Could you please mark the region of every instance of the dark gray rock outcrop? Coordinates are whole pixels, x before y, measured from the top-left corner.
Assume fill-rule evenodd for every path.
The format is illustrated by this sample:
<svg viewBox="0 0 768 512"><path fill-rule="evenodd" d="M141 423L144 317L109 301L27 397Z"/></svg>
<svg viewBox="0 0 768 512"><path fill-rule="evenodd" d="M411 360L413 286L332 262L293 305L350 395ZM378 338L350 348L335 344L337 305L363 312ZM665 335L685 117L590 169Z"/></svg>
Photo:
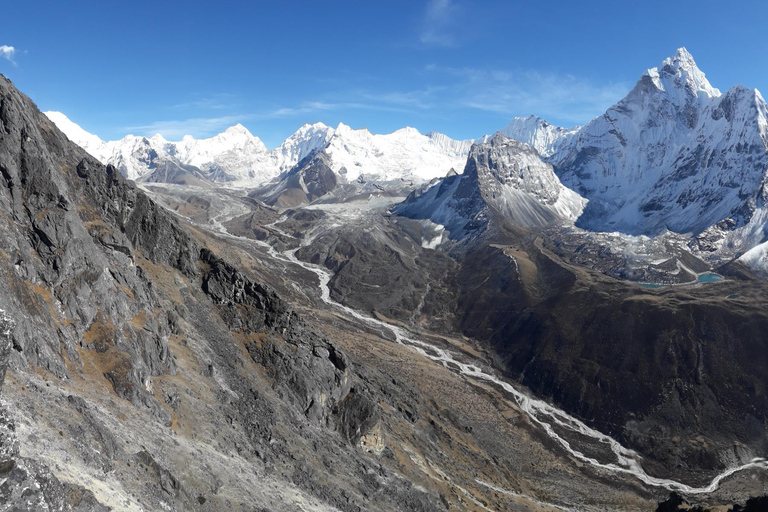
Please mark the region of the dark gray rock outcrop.
<svg viewBox="0 0 768 512"><path fill-rule="evenodd" d="M377 417L377 406L369 397L370 393L359 388L355 390L356 377L350 371L350 364L346 356L326 338L316 333L272 290L253 282L235 268L207 249L201 251L201 261L204 265L202 289L221 309L223 319L230 329L251 333L265 334L247 345L248 352L254 361L265 368L267 373L274 381L273 387L277 389L300 411L309 419L320 424L331 426L338 422L338 429L354 444L374 424Z"/></svg>
<svg viewBox="0 0 768 512"><path fill-rule="evenodd" d="M579 216L585 202L579 195L563 186L555 174L553 167L541 159L536 150L525 144L497 134L490 141L474 145L471 150L463 174L448 176L410 194L405 201L392 208L392 213L414 219L427 219L446 228L452 239L460 240L485 230L493 217L502 222L525 228L539 228L574 220Z"/></svg>
<svg viewBox="0 0 768 512"><path fill-rule="evenodd" d="M116 397L130 402L167 429L176 422L179 401L188 400L163 385L163 378L173 379L178 370L168 339L192 335L206 346L212 359L201 375L223 389L205 411L223 416L208 421L243 425L250 447L235 441L236 451L263 459L289 457L283 445L271 446L278 419L288 409L298 419L280 429L304 428L302 421L312 423L325 443L354 443L376 422L378 405L353 373L348 358L326 338L320 335L270 289L255 282L204 246L175 217L156 204L112 166L104 167L65 138L30 100L0 76L0 282L0 307L19 320L0 344L0 375L8 364L22 373L35 366L64 383L76 377L90 386L110 386ZM105 475L147 469L140 477L152 490L136 499L154 506L189 509L191 503L204 503L186 492L185 475L166 458L146 450L131 454L125 443L134 432L125 433L125 441L99 416L93 402L72 393L64 406L75 418L59 434L74 436L69 442L85 465ZM52 506L61 510L83 503L86 509L100 509L92 494L58 483L42 465L20 458L10 416L3 414L0 469L13 472L0 490L9 502L20 503L16 492L28 484L39 490L50 505L65 494L72 503ZM244 356L259 364L273 382L274 396L266 397L256 384L263 376L243 374ZM343 494L313 483L306 491L341 502ZM240 352L236 343L247 340L247 352ZM26 509L42 508L28 503Z"/></svg>
<svg viewBox="0 0 768 512"><path fill-rule="evenodd" d="M86 511L105 512L111 509L100 504L92 492L75 485L64 483L57 479L44 464L22 457L16 433L15 423L8 410L0 403L0 511L37 511L41 510L60 511ZM0 309L0 391L4 380L12 345L11 334L15 323Z"/></svg>
<svg viewBox="0 0 768 512"><path fill-rule="evenodd" d="M306 157L293 168L279 177L274 183L268 184L253 193L254 197L258 197L268 204L279 207L293 207L310 202L336 189L338 182L336 175L330 167L330 158L324 151Z"/></svg>

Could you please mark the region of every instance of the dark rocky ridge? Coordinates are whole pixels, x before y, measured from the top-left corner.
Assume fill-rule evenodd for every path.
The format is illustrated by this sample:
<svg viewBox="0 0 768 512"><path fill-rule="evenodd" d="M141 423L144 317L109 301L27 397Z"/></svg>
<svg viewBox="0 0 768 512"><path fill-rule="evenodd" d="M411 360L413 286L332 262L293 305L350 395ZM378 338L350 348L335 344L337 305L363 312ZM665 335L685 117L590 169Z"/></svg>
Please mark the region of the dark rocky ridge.
<svg viewBox="0 0 768 512"><path fill-rule="evenodd" d="M58 328L59 342L66 345L97 328L99 337L91 347L81 340L80 345L100 351L108 350L104 343L118 343L129 352L131 368L122 387L134 390L142 388L145 368L150 375L173 372L173 360L168 358L166 339L176 322L173 315L161 315L157 326L141 326L151 334L136 333L119 318L125 310L136 314L159 306L156 288L136 260L143 257L155 265L167 265L189 278L201 281L202 291L220 308L220 314L231 330L282 333L295 343L321 344L335 351L329 342L316 334L272 291L251 281L233 267L196 242L178 222L111 166L106 168L63 144L60 133L40 115L35 121L43 124L40 133L27 116L33 105L14 111L15 101L30 102L6 84L7 91L0 114L7 136L3 137L3 156L11 156L16 133L21 144L21 156L17 161L2 159L0 163L16 226L27 224L31 229L26 233L18 231L19 238L27 233L32 247L31 258L25 259L25 247L20 243L16 258L22 274L45 287L51 287L52 303L62 305L62 316L80 320L72 323L73 332ZM68 373L59 353L51 352L48 358L28 361ZM51 159L51 153L66 157L82 158L76 166L64 165L69 170L63 177ZM42 353L40 349L16 341L21 355ZM113 287L102 286L99 280L106 271ZM38 135L45 140L47 148L34 144ZM75 350L69 350L72 361L78 360ZM86 278L71 275L80 270ZM13 339L24 337L17 329ZM114 294L115 288L121 288L122 294ZM101 334L106 334L112 339L105 341ZM127 339L118 340L120 331Z"/></svg>
<svg viewBox="0 0 768 512"><path fill-rule="evenodd" d="M252 196L261 198L267 204L283 208L292 207L310 202L333 191L339 185L336 175L329 166L329 157L323 152L316 152L306 157L290 170L284 173L276 179L274 183L268 184L252 193Z"/></svg>
<svg viewBox="0 0 768 512"><path fill-rule="evenodd" d="M181 224L112 167L105 168L66 139L4 76L0 80L0 272L4 285L0 291L0 306L18 321L10 336L11 367L41 393L31 369L38 368L61 389L77 385L80 393L100 395L108 385L116 398L128 400L160 425L178 429L179 407L187 401L168 380L192 377L178 374L179 352L170 351L171 340L185 339L211 356L200 377L224 389L217 401L206 405L215 414L205 419L229 437L223 424L241 424L248 447L231 440L241 455L278 467L278 474L294 471L288 485L344 510L358 510L371 499L389 509L416 503L421 510L433 510L423 493L402 484L374 498L363 498L371 481L359 478L361 469L372 464L358 455L355 446L379 421L375 394L360 379L345 355L325 337L317 333L271 290L254 282L193 237ZM232 507L231 503L213 495L198 501L194 490L200 483L180 477L186 471L170 462L169 455L140 451L133 454L122 446L136 434L129 430L116 433L91 399L72 394L55 406L71 412L47 419L63 425L58 433L71 443L88 471L118 472L127 486L136 478L147 480L150 491L133 497L149 508ZM28 471L5 481L4 496L15 496L30 479L47 479L41 497L62 510L79 506L98 510L97 498L76 486L63 486L35 461L30 461ZM342 482L319 479L313 466L321 460L336 460L351 476ZM299 472L288 461L302 451L308 462ZM10 449L16 469L25 459ZM131 467L146 468L146 477L131 474ZM258 373L250 373L240 345ZM57 496L66 490L72 502L64 504ZM301 446L308 441L316 446L312 454ZM12 432L12 421L4 416L3 424ZM14 446L11 433L3 445ZM23 509L37 509L35 505L18 505Z"/></svg>
<svg viewBox="0 0 768 512"><path fill-rule="evenodd" d="M703 482L707 474L738 462L743 463L768 452L768 437L764 428L768 407L763 390L767 364L764 334L768 321L763 309L766 289L754 282L678 291L648 292L629 284L594 281L572 270L572 283L564 283L548 298L517 312L504 308L494 315L493 333L485 335L507 371L531 389L634 448L660 465L650 467L658 474L676 474L675 468L683 468L689 479L701 471ZM751 288L755 304L728 302L723 296Z"/></svg>

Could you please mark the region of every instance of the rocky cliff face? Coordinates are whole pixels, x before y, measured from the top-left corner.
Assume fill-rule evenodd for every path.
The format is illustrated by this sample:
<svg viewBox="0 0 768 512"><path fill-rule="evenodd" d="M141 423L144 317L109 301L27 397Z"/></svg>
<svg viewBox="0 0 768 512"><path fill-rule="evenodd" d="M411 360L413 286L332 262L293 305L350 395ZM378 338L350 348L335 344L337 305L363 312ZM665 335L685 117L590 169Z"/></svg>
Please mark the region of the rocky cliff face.
<svg viewBox="0 0 768 512"><path fill-rule="evenodd" d="M402 203L392 209L392 213L416 219L427 219L446 228L456 240L476 231L485 229L492 215L496 215L505 222L524 228L539 228L568 221L573 222L580 214L585 202L580 196L562 185L550 165L541 160L538 153L530 146L497 134L490 141L473 146L463 174L450 176L429 185L426 190L414 192Z"/></svg>
<svg viewBox="0 0 768 512"><path fill-rule="evenodd" d="M336 175L330 167L330 159L324 152L308 155L292 169L283 175L280 180L255 191L251 195L259 198L267 204L282 208L289 208L308 203L334 191L340 183Z"/></svg>
<svg viewBox="0 0 768 512"><path fill-rule="evenodd" d="M5 510L43 510L105 511L110 510L97 501L93 493L79 486L60 482L46 465L37 461L21 456L19 442L16 433L16 426L11 414L4 404L0 404L0 477L3 481L0 485L0 504ZM0 392L3 383L13 345L11 336L16 324L0 309Z"/></svg>
<svg viewBox="0 0 768 512"><path fill-rule="evenodd" d="M158 452L133 452L122 447L139 431L115 432L101 414L94 397L106 394L127 402L159 426L174 427L187 400L165 382L193 377L179 367L180 353L170 350L176 339L194 339L211 360L198 374L234 397L224 402L212 401L204 405L225 410L208 419L214 425L233 417L243 424L249 453L282 458L267 442L279 435L274 424L284 414L296 415L287 425L308 421L354 446L377 422L377 406L366 386L359 381L344 354L307 324L271 290L254 282L205 246L112 166L105 167L67 140L45 116L4 78L0 78L0 273L4 285L0 291L0 306L16 322L2 324L1 375L10 362L19 380L34 379L31 368L37 368L68 396L53 409L71 410L70 416L52 412L47 422L61 425L62 442L77 431L97 444L81 444L83 467L69 466L58 470L88 486L87 475L96 468L122 468L119 487L145 508L202 506L176 465L160 460ZM1 421L4 426L2 471L13 472L0 489L6 498L16 501L24 485L32 481L40 500L64 509L76 506L98 509L97 497L85 490L65 504L59 494L69 491L36 462L24 463L13 435L13 422L6 414ZM131 461L155 474L158 489L142 497L132 493ZM271 405L254 383L266 377L273 382L268 394L284 397ZM332 501L341 495L316 484L311 488L297 480L297 485ZM265 377L243 374L244 363L260 368ZM33 400L13 414L33 414L36 404ZM42 422L25 423L25 428L44 428ZM82 426L63 425L78 418ZM94 455L90 446L102 446Z"/></svg>

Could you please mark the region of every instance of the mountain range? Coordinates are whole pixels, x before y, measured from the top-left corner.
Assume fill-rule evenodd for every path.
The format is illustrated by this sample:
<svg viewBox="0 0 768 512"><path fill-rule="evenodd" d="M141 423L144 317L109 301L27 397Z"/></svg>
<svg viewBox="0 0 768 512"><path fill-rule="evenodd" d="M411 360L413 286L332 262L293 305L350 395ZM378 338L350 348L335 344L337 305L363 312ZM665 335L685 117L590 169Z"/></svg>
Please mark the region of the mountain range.
<svg viewBox="0 0 768 512"><path fill-rule="evenodd" d="M534 116L517 118L495 133L464 141L406 128L382 136L350 127L307 124L273 150L239 124L207 140L130 136L106 143L56 112L44 116L6 80L0 81L0 271L9 285L0 290L0 372L9 366L0 421L0 479L9 466L19 469L0 492L23 493L31 480L57 475L41 492L50 504L79 498L84 508L124 502L126 508L205 509L269 507L321 510L423 510L506 509L647 510L676 490L703 506L731 504L765 492L768 446L768 349L768 209L764 201L768 161L768 109L759 92L738 85L721 94L683 48L643 74L627 96L582 127L562 128ZM20 443L27 451L1 450Z"/></svg>
<svg viewBox="0 0 768 512"><path fill-rule="evenodd" d="M552 125L537 117L517 118L496 133L520 141L535 149L542 161L552 165L558 181L583 198L584 209L573 220L577 226L592 231L654 236L669 231L693 236L692 249L722 261L744 252L765 240L768 215L764 207L766 172L768 168L768 107L759 92L738 85L723 93L712 87L684 47L657 67L647 70L626 97L584 126L566 129ZM320 123L303 126L277 148L271 150L239 124L209 139L196 140L188 136L179 142L168 142L158 135L151 138L128 136L119 141L104 142L54 111L47 115L74 141L105 163L113 164L128 178L151 182L212 182L248 188L263 188L262 195L275 202L290 189L301 189L300 196L279 204L302 203L320 198L342 183L370 184L364 191L399 188L408 192L452 171L463 171L472 144L489 142L491 135L472 140L456 141L436 132L424 135L409 127L384 136L340 124L335 130ZM548 179L540 184L542 198L557 194L560 184ZM319 177L316 156L322 155L322 165L330 171L320 188L310 184ZM300 173L300 164L312 165L313 173L290 179L289 172ZM307 184L323 193L306 193ZM522 192L532 194L530 186Z"/></svg>
<svg viewBox="0 0 768 512"><path fill-rule="evenodd" d="M262 185L291 169L308 156L323 150L330 156L334 173L350 182L367 177L382 181L407 179L419 182L443 175L452 168L461 168L473 141L455 141L440 133L421 134L413 128L405 128L387 135L372 134L366 129L355 130L341 123L335 129L320 123L304 125L278 147L270 150L244 127L238 124L211 138L198 140L186 135L180 142L168 142L159 134L149 138L129 135L118 141L105 142L85 131L58 111L45 113L68 137L104 163L115 165L127 178L142 181L158 181L157 168L167 161L180 168L185 167L191 172L211 182L246 188Z"/></svg>
<svg viewBox="0 0 768 512"><path fill-rule="evenodd" d="M533 189L540 198L557 197L563 185L582 199L583 211L561 215L561 219L587 231L652 236L674 233L688 237L688 249L708 261L722 263L765 241L768 232L765 183L768 178L768 108L759 91L736 86L723 94L711 86L688 52L682 47L676 54L644 73L632 91L604 114L579 129L558 129L538 119L526 137L505 129L499 132L526 143L538 151L539 168L551 163L550 175L532 188L525 176L512 189L531 195ZM442 195L452 178L445 178L431 195L419 189L397 212L424 212L439 206L422 204ZM530 168L531 152L507 143L504 158L523 168ZM477 180L466 171L475 173L472 151L462 180ZM445 204L455 205L462 201L457 198ZM444 214L437 214L436 221L445 221ZM486 194L493 193L486 185Z"/></svg>

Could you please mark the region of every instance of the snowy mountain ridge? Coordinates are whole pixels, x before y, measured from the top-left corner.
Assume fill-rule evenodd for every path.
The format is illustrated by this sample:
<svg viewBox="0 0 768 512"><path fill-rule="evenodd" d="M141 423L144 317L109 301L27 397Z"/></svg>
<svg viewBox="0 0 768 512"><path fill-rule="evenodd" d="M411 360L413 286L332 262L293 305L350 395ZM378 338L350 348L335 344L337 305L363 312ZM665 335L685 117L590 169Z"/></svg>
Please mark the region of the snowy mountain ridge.
<svg viewBox="0 0 768 512"><path fill-rule="evenodd" d="M681 48L658 66L645 71L629 94L583 127L560 128L534 116L516 118L496 133L521 142L534 149L546 164L551 164L559 183L583 198L575 224L587 230L652 236L669 231L690 236L693 250L720 259L734 257L768 239L768 190L768 107L758 90L735 86L723 93L711 85L686 48ZM240 124L208 139L169 142L158 136L150 138L128 136L120 141L103 142L56 112L48 115L74 140L102 161L115 164L129 178L159 182L190 171L211 182L261 189L279 204L302 204L344 187L337 197L384 188L406 193L452 171L462 172L473 144L491 143L494 135L459 142L439 133L422 134L410 127L383 136L342 124L333 129L321 123L303 126L277 148L271 150ZM288 175L301 164L305 168Z"/></svg>
<svg viewBox="0 0 768 512"><path fill-rule="evenodd" d="M278 147L270 150L243 126L238 124L211 138L197 139L187 135L179 142L168 141L158 134L150 138L129 135L118 141L105 142L84 130L60 112L46 112L47 116L73 141L104 163L113 164L129 179L147 180L160 161L169 161L180 167L189 166L197 168L209 181L244 187L252 187L264 184L284 173L315 152L325 149L332 158L332 169L344 179L354 181L364 175L374 179L386 181L400 179L421 181L444 175L450 170L463 167L469 149L474 141L457 141L437 132L424 135L409 127L384 135L373 134L366 129L354 129L342 123L334 129L322 123L305 124Z"/></svg>
<svg viewBox="0 0 768 512"><path fill-rule="evenodd" d="M710 84L685 48L680 48L677 53L643 75L628 95L584 127L550 159L564 183L590 201L576 225L594 231L620 231L625 233L655 235L667 230L701 237L699 249L709 252L722 252L732 255L745 250L762 241L765 224L762 213L765 192L763 187L768 169L768 107L757 90L735 85L724 94Z"/></svg>
<svg viewBox="0 0 768 512"><path fill-rule="evenodd" d="M462 168L473 141L455 141L442 134L434 132L428 135L423 135L414 128L407 127L385 135L373 134L366 129L355 130L345 124L340 124L324 150L330 158L332 170L348 182L360 179L372 179L385 182L396 180L414 181L418 183L444 175L452 169Z"/></svg>
<svg viewBox="0 0 768 512"><path fill-rule="evenodd" d="M558 152L571 141L581 128L580 126L565 128L553 125L541 118L533 115L525 117L515 117L510 124L496 132L507 137L527 144L536 149L542 157L551 157ZM491 137L487 137L483 140L477 142L484 142Z"/></svg>
<svg viewBox="0 0 768 512"><path fill-rule="evenodd" d="M738 85L723 93L711 85L688 51L681 48L658 66L647 70L628 94L604 113L582 127L567 129L553 126L534 116L516 119L497 133L523 142L537 151L544 161L552 165L559 182L580 198L578 215L560 215L588 231L653 236L671 231L689 237L691 251L713 263L727 261L764 242L768 236L768 107L759 91ZM458 203L445 196L449 183L457 186L458 179L446 178L415 194L395 210L423 217L427 207L434 222L451 223L444 212L451 210L466 221ZM553 189L539 180L506 184L530 197L535 186L544 197ZM484 193L494 200L504 195L493 181L486 181ZM508 215L521 219L520 225L537 225L523 218L519 211L507 210ZM444 202L441 207L424 205L432 194ZM752 253L742 259L751 264L765 260ZM422 196L420 206L413 204L417 196ZM478 143L488 142L492 138L484 136ZM523 152L515 151L518 159Z"/></svg>

